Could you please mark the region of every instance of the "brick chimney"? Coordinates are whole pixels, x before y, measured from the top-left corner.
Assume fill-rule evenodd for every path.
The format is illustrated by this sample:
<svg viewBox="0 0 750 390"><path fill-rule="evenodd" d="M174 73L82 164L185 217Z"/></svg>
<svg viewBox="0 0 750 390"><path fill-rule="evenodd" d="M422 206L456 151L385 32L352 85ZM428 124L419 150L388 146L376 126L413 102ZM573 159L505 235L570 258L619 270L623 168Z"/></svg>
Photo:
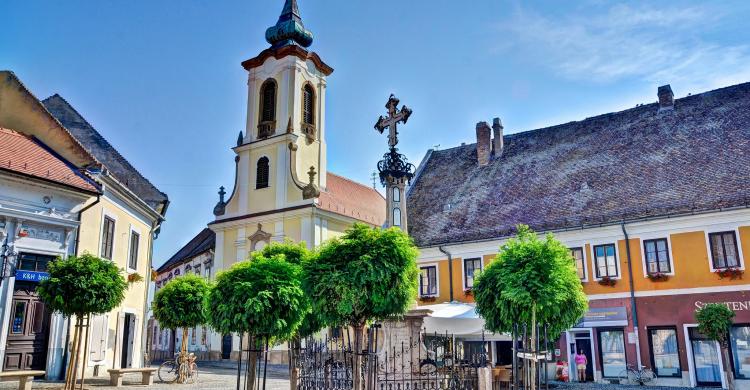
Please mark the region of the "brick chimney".
<svg viewBox="0 0 750 390"><path fill-rule="evenodd" d="M493 123L492 127L493 131L493 156L497 157L501 156L503 149L503 130L504 128L501 122L500 118L493 118Z"/></svg>
<svg viewBox="0 0 750 390"><path fill-rule="evenodd" d="M657 93L659 105L659 111L670 110L674 108L674 95L672 90L669 84L658 87Z"/></svg>
<svg viewBox="0 0 750 390"><path fill-rule="evenodd" d="M477 148L477 152L478 162L480 166L484 166L488 164L490 159L491 149L491 131L490 127L487 122L482 121L476 124Z"/></svg>

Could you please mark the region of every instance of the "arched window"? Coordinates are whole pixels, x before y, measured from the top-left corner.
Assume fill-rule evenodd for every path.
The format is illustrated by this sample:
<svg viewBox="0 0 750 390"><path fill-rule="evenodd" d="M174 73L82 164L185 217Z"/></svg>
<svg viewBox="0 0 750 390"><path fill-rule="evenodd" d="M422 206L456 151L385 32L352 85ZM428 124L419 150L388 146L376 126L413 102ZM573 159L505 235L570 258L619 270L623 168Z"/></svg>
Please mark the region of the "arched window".
<svg viewBox="0 0 750 390"><path fill-rule="evenodd" d="M261 88L261 122L274 121L275 119L276 90L276 83L273 79L269 79L264 82Z"/></svg>
<svg viewBox="0 0 750 390"><path fill-rule="evenodd" d="M305 124L314 125L314 98L315 100L313 88L310 84L306 84L303 89L303 121Z"/></svg>
<svg viewBox="0 0 750 390"><path fill-rule="evenodd" d="M393 187L392 192L393 201L396 202L400 202L400 189L397 187Z"/></svg>
<svg viewBox="0 0 750 390"><path fill-rule="evenodd" d="M257 161L256 176L256 189L268 188L269 184L269 159L266 157L262 157Z"/></svg>
<svg viewBox="0 0 750 390"><path fill-rule="evenodd" d="M400 226L401 224L401 213L400 208L394 208L393 211L393 218L392 225L395 226Z"/></svg>

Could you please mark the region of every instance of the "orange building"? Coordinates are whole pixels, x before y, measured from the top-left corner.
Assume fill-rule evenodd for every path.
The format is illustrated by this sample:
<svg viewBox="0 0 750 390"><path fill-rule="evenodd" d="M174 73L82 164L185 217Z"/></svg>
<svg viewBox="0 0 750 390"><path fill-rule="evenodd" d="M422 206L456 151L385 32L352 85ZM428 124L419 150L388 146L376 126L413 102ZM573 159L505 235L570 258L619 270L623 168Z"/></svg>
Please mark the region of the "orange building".
<svg viewBox="0 0 750 390"><path fill-rule="evenodd" d="M491 126L483 121L476 126L477 143L427 153L408 192L409 232L421 250L420 305L450 302L474 302L471 292L474 276L493 260L503 242L514 233L515 224L525 223L538 232L551 232L571 249L591 309L578 324L561 335L556 359L569 360L577 349L588 355L588 379L605 381L618 376L627 364L649 366L658 376L659 384L679 386L725 386L719 347L697 332L693 311L707 302L723 302L737 314L731 334L730 364L739 388L750 387L750 285L743 276L750 251L750 82L683 98L675 100L670 86L659 87L658 102L556 126L506 135L499 118ZM510 341L492 342L491 359L498 364L506 363Z"/></svg>

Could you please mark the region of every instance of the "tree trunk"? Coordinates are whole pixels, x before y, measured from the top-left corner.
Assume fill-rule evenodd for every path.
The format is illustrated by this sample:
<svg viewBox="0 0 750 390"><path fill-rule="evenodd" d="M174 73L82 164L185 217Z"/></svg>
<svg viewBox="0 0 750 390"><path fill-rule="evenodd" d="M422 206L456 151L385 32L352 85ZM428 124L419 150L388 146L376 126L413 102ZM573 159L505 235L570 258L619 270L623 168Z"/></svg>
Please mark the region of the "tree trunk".
<svg viewBox="0 0 750 390"><path fill-rule="evenodd" d="M359 323L354 325L354 353L353 382L353 390L363 390L362 371L362 338L364 327L364 323Z"/></svg>
<svg viewBox="0 0 750 390"><path fill-rule="evenodd" d="M529 359L530 365L530 382L528 388L531 390L536 390L537 374L536 376L537 361L535 360L538 354L536 346L536 331L537 327L536 320L536 308L535 304L532 304L531 324L531 328L530 347L533 351L534 359Z"/></svg>
<svg viewBox="0 0 750 390"><path fill-rule="evenodd" d="M734 390L735 388L733 371L730 365L728 346L721 344L721 348L724 370L726 374L726 378L727 386L728 390Z"/></svg>
<svg viewBox="0 0 750 390"><path fill-rule="evenodd" d="M298 370L297 365L299 357L299 353L301 350L301 338L298 334L297 336L293 337L289 344L288 355L289 353L289 370L290 386L290 390L296 390L297 386L297 382Z"/></svg>
<svg viewBox="0 0 750 390"><path fill-rule="evenodd" d="M258 347L256 338L252 335L248 333L248 367L246 385L246 390L254 390L257 374L258 355L257 351Z"/></svg>
<svg viewBox="0 0 750 390"><path fill-rule="evenodd" d="M178 383L185 383L187 378L187 370L189 370L189 367L187 367L187 347L188 329L185 327L183 327L183 335L181 345L181 351L177 362L178 368ZM186 365L183 368L183 362Z"/></svg>
<svg viewBox="0 0 750 390"><path fill-rule="evenodd" d="M78 342L80 330L79 323L80 320L77 316L74 327L73 339L70 345L70 357L68 360L68 365L66 373L65 380L64 390L70 390L74 389L75 385L75 368L77 359L76 358L78 352L76 347Z"/></svg>

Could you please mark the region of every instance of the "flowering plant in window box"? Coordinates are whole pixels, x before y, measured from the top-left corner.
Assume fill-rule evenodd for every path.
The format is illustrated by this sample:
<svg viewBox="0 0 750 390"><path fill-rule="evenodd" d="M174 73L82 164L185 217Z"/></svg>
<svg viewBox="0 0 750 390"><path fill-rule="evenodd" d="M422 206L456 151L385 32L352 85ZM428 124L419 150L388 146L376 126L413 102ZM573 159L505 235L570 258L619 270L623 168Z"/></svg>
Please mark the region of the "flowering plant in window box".
<svg viewBox="0 0 750 390"><path fill-rule="evenodd" d="M419 297L420 301L425 302L434 302L436 301L436 297L432 295L424 295Z"/></svg>
<svg viewBox="0 0 750 390"><path fill-rule="evenodd" d="M729 267L720 269L714 271L715 274L719 276L720 279L728 278L731 280L742 279L743 271L737 267Z"/></svg>
<svg viewBox="0 0 750 390"><path fill-rule="evenodd" d="M156 281L157 277L158 279L158 275L157 271L152 268L151 271L151 281Z"/></svg>
<svg viewBox="0 0 750 390"><path fill-rule="evenodd" d="M656 282L661 281L665 281L669 279L669 275L659 272L652 272L654 273L650 273L647 275L650 280Z"/></svg>
<svg viewBox="0 0 750 390"><path fill-rule="evenodd" d="M616 284L616 280L608 276L603 276L599 281L598 279L598 283L603 286L613 286Z"/></svg>
<svg viewBox="0 0 750 390"><path fill-rule="evenodd" d="M473 291L471 287L469 287L464 289L464 294L467 296L471 296L473 295Z"/></svg>
<svg viewBox="0 0 750 390"><path fill-rule="evenodd" d="M129 273L127 279L128 283L133 283L140 282L144 280L143 276L137 273L131 273L130 275Z"/></svg>

